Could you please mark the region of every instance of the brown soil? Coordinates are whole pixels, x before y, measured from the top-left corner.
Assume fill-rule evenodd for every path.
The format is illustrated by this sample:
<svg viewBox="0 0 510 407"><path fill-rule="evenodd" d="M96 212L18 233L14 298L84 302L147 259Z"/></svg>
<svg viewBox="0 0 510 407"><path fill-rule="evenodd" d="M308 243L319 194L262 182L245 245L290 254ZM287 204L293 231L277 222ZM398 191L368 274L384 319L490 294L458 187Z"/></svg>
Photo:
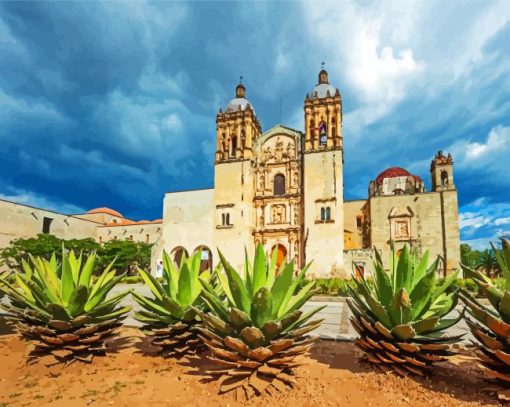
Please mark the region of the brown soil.
<svg viewBox="0 0 510 407"><path fill-rule="evenodd" d="M205 382L203 372L212 366L202 359L189 361L177 361L156 356L147 346L139 330L125 327L120 337L109 344L111 351L108 356L95 358L92 364L75 363L67 366L47 366L50 360L43 358L29 365L26 361L32 346L13 335L0 335L0 407L9 406L47 405L52 406L180 406L234 406L242 404L235 401L232 395L218 395L216 382ZM488 383L483 381L482 374L472 357L460 355L450 362L436 367L433 377L426 379L403 378L376 372L368 365L359 360L361 353L350 343L338 343L321 341L312 353L308 364L296 370L298 386L280 394L260 396L242 405L263 406L382 406L465 406L498 405L496 396L487 392Z"/></svg>

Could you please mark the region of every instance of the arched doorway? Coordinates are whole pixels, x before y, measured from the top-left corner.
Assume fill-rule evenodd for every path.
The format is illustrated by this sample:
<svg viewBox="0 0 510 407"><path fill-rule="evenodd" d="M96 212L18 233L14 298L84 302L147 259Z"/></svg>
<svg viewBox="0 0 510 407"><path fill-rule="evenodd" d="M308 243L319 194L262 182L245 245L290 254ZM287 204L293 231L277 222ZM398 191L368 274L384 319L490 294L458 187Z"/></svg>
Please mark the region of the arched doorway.
<svg viewBox="0 0 510 407"><path fill-rule="evenodd" d="M207 270L212 270L213 261L212 252L207 246L203 245L196 247L195 251L201 250L201 259L200 268L199 272L201 273Z"/></svg>
<svg viewBox="0 0 510 407"><path fill-rule="evenodd" d="M276 244L271 250L271 254L273 254L276 249L277 251L277 258L276 262L277 268L279 268L285 259L287 255L287 250L284 245L280 244Z"/></svg>
<svg viewBox="0 0 510 407"><path fill-rule="evenodd" d="M171 251L171 256L175 264L176 264L179 268L184 257L189 257L188 253L185 248L179 246L175 248Z"/></svg>

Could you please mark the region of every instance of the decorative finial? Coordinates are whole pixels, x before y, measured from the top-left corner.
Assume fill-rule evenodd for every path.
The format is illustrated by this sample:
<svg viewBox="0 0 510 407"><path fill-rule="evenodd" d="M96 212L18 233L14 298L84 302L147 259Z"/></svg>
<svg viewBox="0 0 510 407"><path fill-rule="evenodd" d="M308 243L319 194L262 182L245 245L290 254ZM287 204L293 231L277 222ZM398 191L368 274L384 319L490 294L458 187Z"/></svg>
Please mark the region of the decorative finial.
<svg viewBox="0 0 510 407"><path fill-rule="evenodd" d="M325 61L321 62L321 69L322 71L325 67L325 62L323 62Z"/></svg>
<svg viewBox="0 0 510 407"><path fill-rule="evenodd" d="M242 84L243 78L242 74L240 77L240 84Z"/></svg>

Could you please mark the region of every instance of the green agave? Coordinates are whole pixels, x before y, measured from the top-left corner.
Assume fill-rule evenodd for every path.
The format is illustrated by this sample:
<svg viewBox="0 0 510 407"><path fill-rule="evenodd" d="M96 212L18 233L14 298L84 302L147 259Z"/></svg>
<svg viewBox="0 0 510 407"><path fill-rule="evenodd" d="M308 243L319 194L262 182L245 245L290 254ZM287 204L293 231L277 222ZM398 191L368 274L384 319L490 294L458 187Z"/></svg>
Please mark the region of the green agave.
<svg viewBox="0 0 510 407"><path fill-rule="evenodd" d="M461 314L455 318L444 318L453 310L457 303L457 292L448 293L449 288L456 278L457 273L453 273L441 283L437 280L438 258L428 267L429 255L427 251L420 259L415 251L411 252L405 245L397 261L394 249L389 273L385 270L379 253L375 249L374 274L374 285L369 285L363 276L354 279L356 290L351 287L352 299L346 300L352 312L351 323L360 336L356 341L357 346L365 352L369 361L385 371L394 371L401 375L415 374L422 375L429 371L434 362L442 361L451 354L450 345L460 340L462 336L443 336L443 332L457 323L462 318Z"/></svg>
<svg viewBox="0 0 510 407"><path fill-rule="evenodd" d="M309 338L304 336L319 326L322 320L309 320L323 307L304 313L300 309L315 293L315 282L311 282L298 289L309 265L305 267L295 276L293 262L276 267L277 254L275 250L271 259L266 258L263 247L260 243L256 248L255 258L252 264L246 256L244 267L244 280L219 251L224 273L218 273L219 283L226 297L224 301L206 279L200 278L203 286L202 297L211 310L208 314L196 309L206 326L200 329L202 339L212 353L208 358L222 368L208 372L214 378L219 378L221 393L235 390L238 398L245 399L265 391L270 386L280 390L295 383L291 370L300 364L299 356L306 355L316 338Z"/></svg>
<svg viewBox="0 0 510 407"><path fill-rule="evenodd" d="M460 266L472 275L481 295L489 301L491 306L484 305L465 290L461 290L461 298L468 308L468 313L471 318L465 318L473 335L479 341L479 356L483 365L487 368L486 373L491 377L510 384L510 244L508 240L502 239L502 250L497 250L492 244L492 249L502 273L505 283L504 289L498 289L492 280L478 270L474 270L464 265Z"/></svg>
<svg viewBox="0 0 510 407"><path fill-rule="evenodd" d="M189 259L184 255L178 268L172 261L169 255L164 251L163 256L164 276L162 284L158 282L151 274L139 269L138 271L145 283L150 288L153 298L141 296L135 292L131 293L144 310L135 313L135 318L144 324L143 330L153 337L152 344L161 348L161 353L165 356L180 357L196 353L203 348L203 343L198 337L197 325L201 322L196 310L206 311L205 304L200 296L202 286L199 280L199 276L212 285L212 274L210 270L200 273L201 251L196 251Z"/></svg>
<svg viewBox="0 0 510 407"><path fill-rule="evenodd" d="M131 307L119 307L119 302L130 292L125 292L107 299L107 295L123 276L115 276L112 262L96 281L92 277L96 257L93 253L84 261L81 255L77 258L72 250L68 256L63 248L61 264L57 262L55 255L49 260L30 257L31 263L23 261L23 272L15 272L13 284L3 277L0 280L0 288L10 300L10 304L1 304L8 314L8 318L14 322L19 333L26 338L32 340L35 345L35 349L32 355L51 354L60 362L74 359L90 362L94 354L103 354L106 350L104 340L114 334Z"/></svg>

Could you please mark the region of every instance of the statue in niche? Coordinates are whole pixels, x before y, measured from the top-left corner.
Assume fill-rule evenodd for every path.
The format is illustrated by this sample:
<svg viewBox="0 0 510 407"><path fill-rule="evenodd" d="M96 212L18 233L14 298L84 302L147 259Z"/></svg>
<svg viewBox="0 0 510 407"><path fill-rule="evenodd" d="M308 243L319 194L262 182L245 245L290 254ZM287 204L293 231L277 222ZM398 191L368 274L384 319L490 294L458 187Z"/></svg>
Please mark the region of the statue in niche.
<svg viewBox="0 0 510 407"><path fill-rule="evenodd" d="M299 222L299 206L296 204L294 207L294 224L298 224Z"/></svg>
<svg viewBox="0 0 510 407"><path fill-rule="evenodd" d="M396 237L400 237L405 238L409 237L408 223L405 221L397 221L396 224Z"/></svg>
<svg viewBox="0 0 510 407"><path fill-rule="evenodd" d="M259 226L262 227L264 226L264 218L263 214L261 214L259 220Z"/></svg>
<svg viewBox="0 0 510 407"><path fill-rule="evenodd" d="M270 146L267 146L265 150L264 151L263 159L264 161L268 161L271 158L272 154Z"/></svg>
<svg viewBox="0 0 510 407"><path fill-rule="evenodd" d="M289 142L287 146L287 154L289 158L294 158L295 156L295 149L294 144L293 142Z"/></svg>
<svg viewBox="0 0 510 407"><path fill-rule="evenodd" d="M259 190L264 191L265 187L265 173L262 171L260 174L259 180L260 180L259 186Z"/></svg>
<svg viewBox="0 0 510 407"><path fill-rule="evenodd" d="M281 160L283 156L283 150L284 148L283 143L280 139L279 137L278 137L275 144L275 156L277 160Z"/></svg>
<svg viewBox="0 0 510 407"><path fill-rule="evenodd" d="M293 173L293 185L294 187L298 187L299 182L298 184L299 176L298 178L298 173L297 171Z"/></svg>
<svg viewBox="0 0 510 407"><path fill-rule="evenodd" d="M273 205L271 209L271 217L272 223L278 224L279 223L284 223L285 221L285 206L281 204L277 204L279 205Z"/></svg>

